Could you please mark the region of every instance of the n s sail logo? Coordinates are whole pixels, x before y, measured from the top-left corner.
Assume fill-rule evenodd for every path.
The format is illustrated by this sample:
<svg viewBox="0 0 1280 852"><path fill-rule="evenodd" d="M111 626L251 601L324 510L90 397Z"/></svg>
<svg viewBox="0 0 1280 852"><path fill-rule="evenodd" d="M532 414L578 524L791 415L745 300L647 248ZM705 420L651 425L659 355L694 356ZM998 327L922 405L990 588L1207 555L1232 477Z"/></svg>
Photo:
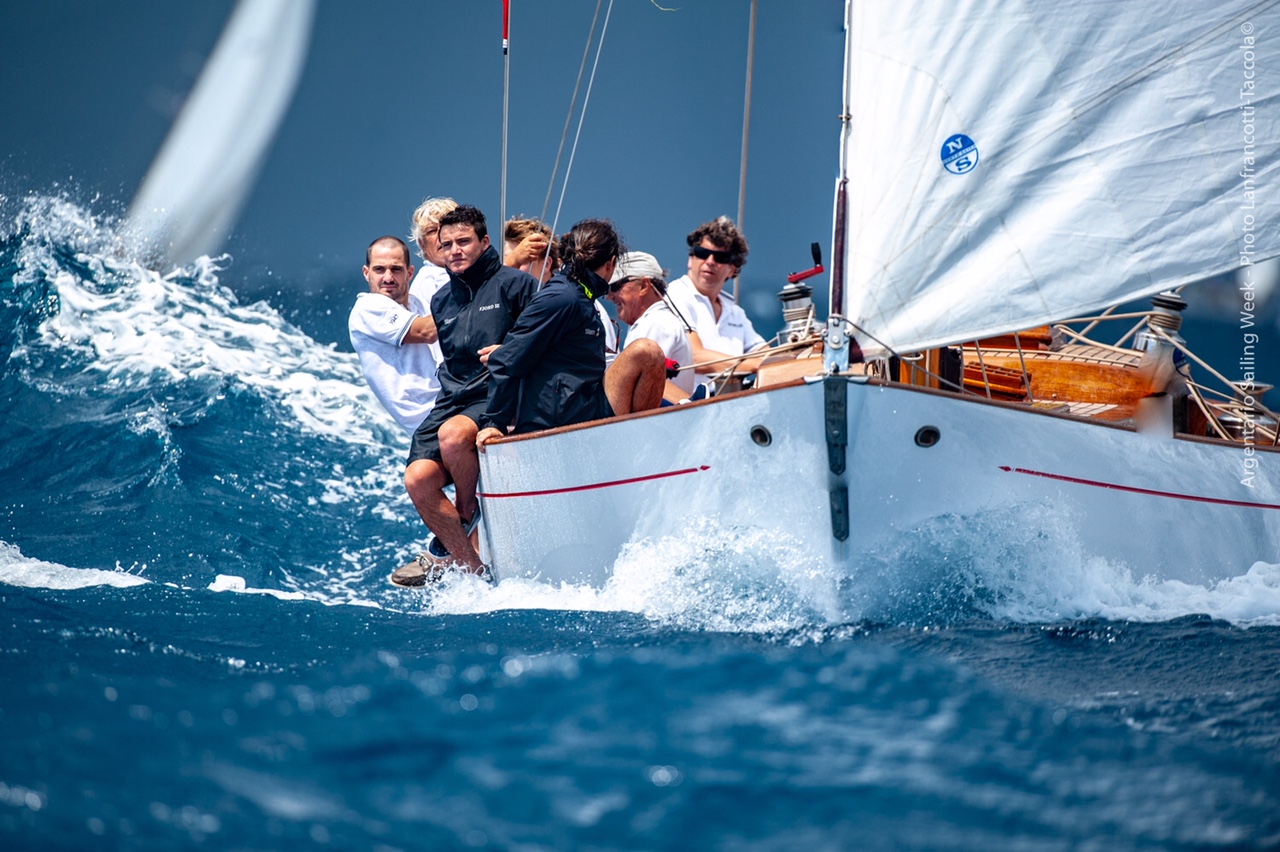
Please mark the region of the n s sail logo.
<svg viewBox="0 0 1280 852"><path fill-rule="evenodd" d="M975 142L965 134L952 134L943 144L941 150L941 160L945 169L954 174L960 175L970 172L977 166L979 159L979 153Z"/></svg>

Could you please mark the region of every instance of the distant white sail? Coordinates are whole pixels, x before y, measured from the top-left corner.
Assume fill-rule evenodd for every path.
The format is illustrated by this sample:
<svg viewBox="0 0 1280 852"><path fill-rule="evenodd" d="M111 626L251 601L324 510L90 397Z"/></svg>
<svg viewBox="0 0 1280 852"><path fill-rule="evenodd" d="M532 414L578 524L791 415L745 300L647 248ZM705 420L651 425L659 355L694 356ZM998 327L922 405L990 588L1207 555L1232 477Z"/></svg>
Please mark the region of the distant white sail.
<svg viewBox="0 0 1280 852"><path fill-rule="evenodd" d="M170 263L180 263L218 251L233 228L293 94L306 58L315 0L240 0L193 90L131 204L128 225Z"/></svg>
<svg viewBox="0 0 1280 852"><path fill-rule="evenodd" d="M1280 6L1279 0L1176 0L1158 4L1088 0L959 0L941 6L931 0L867 0L850 4L845 93L853 116L844 145L849 181L845 315L872 336L897 351L910 351L1040 325L1218 274L1280 254ZM864 349L877 347L861 334Z"/></svg>

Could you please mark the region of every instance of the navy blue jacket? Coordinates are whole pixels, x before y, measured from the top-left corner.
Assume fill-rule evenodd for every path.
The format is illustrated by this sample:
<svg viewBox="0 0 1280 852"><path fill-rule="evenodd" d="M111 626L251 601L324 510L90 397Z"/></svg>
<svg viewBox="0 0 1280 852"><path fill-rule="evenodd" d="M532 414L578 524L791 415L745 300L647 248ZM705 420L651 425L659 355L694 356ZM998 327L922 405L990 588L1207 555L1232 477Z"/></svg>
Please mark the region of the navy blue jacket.
<svg viewBox="0 0 1280 852"><path fill-rule="evenodd" d="M514 423L517 434L613 416L604 388L605 358L604 330L593 301L581 286L558 273L541 287L519 316L498 350L491 355L488 364L492 377L487 410L480 423L481 428L493 426L503 429Z"/></svg>
<svg viewBox="0 0 1280 852"><path fill-rule="evenodd" d="M518 317L538 292L539 281L526 272L503 266L495 249L491 245L460 277L450 272L450 281L432 296L431 305L444 361L439 370L441 390L435 407L444 410L456 410L486 399L490 374L476 352L482 347L502 343Z"/></svg>

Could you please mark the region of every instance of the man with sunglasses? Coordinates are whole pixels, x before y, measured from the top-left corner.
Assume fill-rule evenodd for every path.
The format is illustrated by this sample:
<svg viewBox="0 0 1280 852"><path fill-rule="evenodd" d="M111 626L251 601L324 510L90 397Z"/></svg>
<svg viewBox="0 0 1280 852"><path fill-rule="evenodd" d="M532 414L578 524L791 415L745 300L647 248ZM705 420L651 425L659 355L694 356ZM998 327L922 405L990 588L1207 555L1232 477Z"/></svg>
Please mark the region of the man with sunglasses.
<svg viewBox="0 0 1280 852"><path fill-rule="evenodd" d="M752 352L765 346L766 340L757 333L745 312L724 289L725 283L739 274L748 254L747 242L730 218L722 216L698 227L686 237L689 248L688 274L670 283L668 293L676 309L692 327L690 337L695 363L721 362L698 368L698 372L715 375L731 368L736 372L754 372L761 358L749 359L736 364L725 360Z"/></svg>

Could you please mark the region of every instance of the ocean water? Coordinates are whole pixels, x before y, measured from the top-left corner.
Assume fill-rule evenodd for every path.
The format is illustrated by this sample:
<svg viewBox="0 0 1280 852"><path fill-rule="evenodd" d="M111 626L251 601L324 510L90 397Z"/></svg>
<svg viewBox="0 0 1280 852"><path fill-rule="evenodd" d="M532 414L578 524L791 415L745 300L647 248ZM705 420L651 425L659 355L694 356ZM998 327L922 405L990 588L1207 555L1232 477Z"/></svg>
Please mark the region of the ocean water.
<svg viewBox="0 0 1280 852"><path fill-rule="evenodd" d="M679 537L628 549L603 590L506 579L493 588L463 577L426 592L391 589L385 574L423 546L423 531L400 485L406 440L364 387L355 358L286 321L298 296L246 303L234 260L215 258L163 275L145 269L111 219L60 197L0 198L0 849L947 849L966 850L1263 849L1280 847L1280 566L1259 564L1212 588L1154 582L1078 556L1065 541L1050 561L976 540L962 523L906 548L872 576L825 583L788 576L788 565L755 558L758 541Z"/></svg>

